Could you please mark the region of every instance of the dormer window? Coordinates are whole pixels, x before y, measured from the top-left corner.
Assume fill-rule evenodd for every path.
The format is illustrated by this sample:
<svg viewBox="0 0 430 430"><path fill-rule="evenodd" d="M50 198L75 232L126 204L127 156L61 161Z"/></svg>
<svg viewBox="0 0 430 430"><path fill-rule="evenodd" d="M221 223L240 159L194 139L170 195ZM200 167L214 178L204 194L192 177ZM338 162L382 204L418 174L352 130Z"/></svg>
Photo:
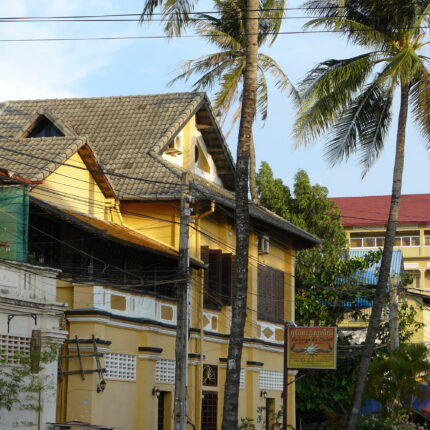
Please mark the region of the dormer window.
<svg viewBox="0 0 430 430"><path fill-rule="evenodd" d="M173 156L181 155L182 153L182 143L181 138L180 136L176 136L173 140L168 146L165 152L167 154Z"/></svg>
<svg viewBox="0 0 430 430"><path fill-rule="evenodd" d="M29 132L26 137L29 138L55 137L63 137L64 135L50 120L45 117L42 117Z"/></svg>

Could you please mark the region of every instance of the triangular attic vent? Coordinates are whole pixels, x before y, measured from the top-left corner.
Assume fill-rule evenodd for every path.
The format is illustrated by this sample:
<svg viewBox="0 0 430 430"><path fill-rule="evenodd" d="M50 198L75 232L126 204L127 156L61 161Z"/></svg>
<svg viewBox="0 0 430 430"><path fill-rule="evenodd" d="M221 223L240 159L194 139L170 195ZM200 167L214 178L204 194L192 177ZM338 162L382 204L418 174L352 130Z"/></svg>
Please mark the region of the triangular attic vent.
<svg viewBox="0 0 430 430"><path fill-rule="evenodd" d="M28 132L25 137L30 138L55 137L61 137L65 136L63 132L57 127L47 118L42 114L37 120L32 128Z"/></svg>

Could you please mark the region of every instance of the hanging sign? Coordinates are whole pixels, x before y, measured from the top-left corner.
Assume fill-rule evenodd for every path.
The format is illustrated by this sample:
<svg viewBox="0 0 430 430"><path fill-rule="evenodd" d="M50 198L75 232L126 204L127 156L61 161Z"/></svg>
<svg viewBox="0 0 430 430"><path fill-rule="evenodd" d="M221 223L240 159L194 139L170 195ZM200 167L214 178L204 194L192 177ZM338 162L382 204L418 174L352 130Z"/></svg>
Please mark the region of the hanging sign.
<svg viewBox="0 0 430 430"><path fill-rule="evenodd" d="M288 327L287 352L287 366L291 369L336 369L337 349L337 332L335 327Z"/></svg>

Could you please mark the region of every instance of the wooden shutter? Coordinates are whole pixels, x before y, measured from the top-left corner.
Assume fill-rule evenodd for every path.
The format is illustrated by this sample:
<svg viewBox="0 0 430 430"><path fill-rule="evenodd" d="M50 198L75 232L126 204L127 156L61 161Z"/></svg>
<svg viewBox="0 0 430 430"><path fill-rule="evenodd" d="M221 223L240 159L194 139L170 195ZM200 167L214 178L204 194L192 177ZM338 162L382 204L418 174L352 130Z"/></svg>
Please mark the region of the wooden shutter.
<svg viewBox="0 0 430 430"><path fill-rule="evenodd" d="M233 255L230 253L222 255L222 285L221 287L223 303L227 305L231 305L232 293L232 286L234 274L233 273Z"/></svg>
<svg viewBox="0 0 430 430"><path fill-rule="evenodd" d="M282 271L266 266L260 264L258 268L258 293L257 314L257 318L260 319L272 321L284 321L284 274Z"/></svg>
<svg viewBox="0 0 430 430"><path fill-rule="evenodd" d="M201 246L201 250L200 253L201 259L205 265L208 265L209 263L209 247L207 246ZM204 274L204 280L203 284L204 290L207 290L208 286L209 279L208 274L209 269L205 269Z"/></svg>
<svg viewBox="0 0 430 430"><path fill-rule="evenodd" d="M218 302L218 305L221 305L222 299L222 251L218 249L214 250L209 250L209 290L215 297Z"/></svg>

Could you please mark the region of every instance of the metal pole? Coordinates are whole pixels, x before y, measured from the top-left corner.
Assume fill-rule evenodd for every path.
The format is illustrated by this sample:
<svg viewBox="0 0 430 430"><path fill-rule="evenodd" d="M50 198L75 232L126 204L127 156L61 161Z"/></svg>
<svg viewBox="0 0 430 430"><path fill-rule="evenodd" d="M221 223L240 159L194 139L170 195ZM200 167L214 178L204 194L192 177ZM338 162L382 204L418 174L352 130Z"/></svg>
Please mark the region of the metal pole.
<svg viewBox="0 0 430 430"><path fill-rule="evenodd" d="M188 188L189 183L188 174L186 171L182 177L182 185L180 221L179 256L179 274L180 280L177 285L177 326L175 350L175 394L174 417L174 430L186 430L187 426L187 393L188 353L188 326L189 322L188 309L188 300L190 284L189 243L189 222L190 212Z"/></svg>
<svg viewBox="0 0 430 430"><path fill-rule="evenodd" d="M288 420L288 390L289 386L288 381L288 364L287 360L288 348L288 329L289 323L286 321L284 331L284 358L283 381L283 430L287 430Z"/></svg>

